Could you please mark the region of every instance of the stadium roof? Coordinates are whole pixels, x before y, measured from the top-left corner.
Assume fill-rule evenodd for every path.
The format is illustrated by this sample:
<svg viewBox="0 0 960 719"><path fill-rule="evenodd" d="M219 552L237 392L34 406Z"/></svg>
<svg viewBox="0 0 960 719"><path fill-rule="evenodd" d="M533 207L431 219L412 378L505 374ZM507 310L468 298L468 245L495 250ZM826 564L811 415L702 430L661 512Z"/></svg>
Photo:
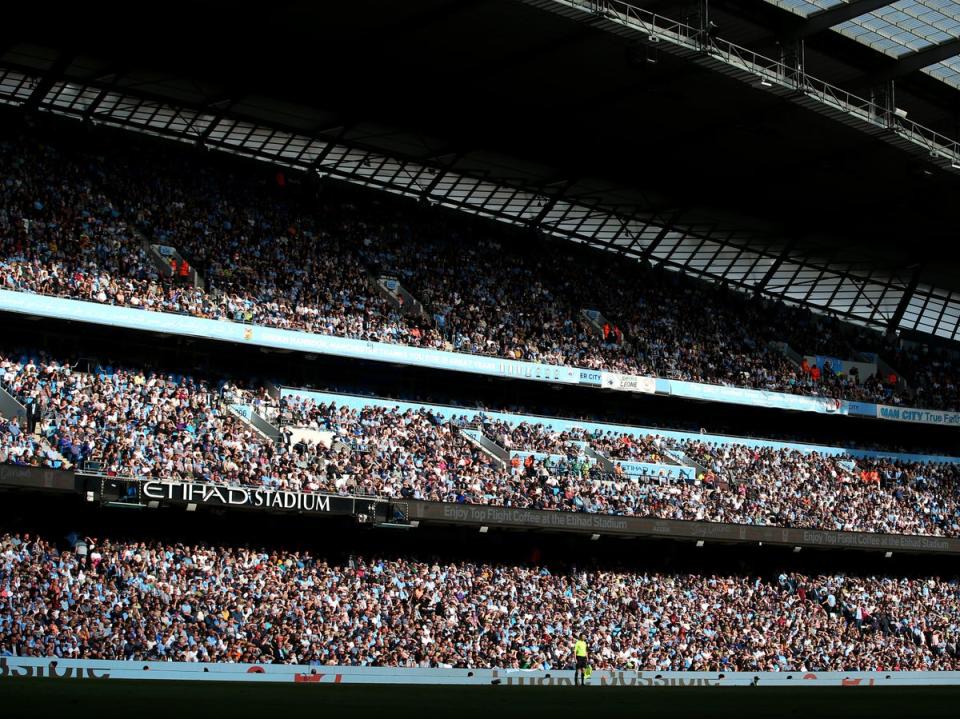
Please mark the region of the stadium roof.
<svg viewBox="0 0 960 719"><path fill-rule="evenodd" d="M147 33L114 24L125 10L72 7L52 23L39 5L18 4L0 31L0 101L27 109L158 134L389 190L517 224L836 313L880 328L897 327L955 339L960 331L960 248L955 244L960 179L949 158L956 147L944 117L957 118L958 90L922 72L905 73L903 62L950 43L914 24L910 31L934 44L894 56L831 29L893 3L816 1L784 8L764 0L712 0L708 16L719 26L708 50L686 5L668 0L644 2L659 14L583 0L412 0L402 3L353 2L334 6L278 2L254 18L227 5L174 2L164 4ZM896 107L908 109L910 120L878 111L880 105L849 90L874 77L897 77ZM807 77L790 75L796 39L802 38Z"/></svg>
<svg viewBox="0 0 960 719"><path fill-rule="evenodd" d="M942 105L952 112L951 133L957 135L956 104L960 98L949 93L960 90L960 4L955 0L746 0L713 0L711 6L735 16L749 11L752 5L754 19L767 29L773 31L782 43L803 39L808 49L833 59L836 66L815 57L811 69L824 79L842 84L852 79L853 85L861 89L888 80L897 80L908 93L917 93L926 100ZM779 7L780 14L765 12L756 6L765 4ZM938 88L924 78L934 78L944 85ZM741 35L737 41L756 42ZM846 73L841 68L847 64Z"/></svg>
<svg viewBox="0 0 960 719"><path fill-rule="evenodd" d="M851 0L766 0L805 18L819 20L821 25L829 24L831 29L897 59L939 46L948 46L953 60L960 52L957 42L960 37L960 3L950 0L881 0L876 2ZM943 63L931 61L930 67Z"/></svg>

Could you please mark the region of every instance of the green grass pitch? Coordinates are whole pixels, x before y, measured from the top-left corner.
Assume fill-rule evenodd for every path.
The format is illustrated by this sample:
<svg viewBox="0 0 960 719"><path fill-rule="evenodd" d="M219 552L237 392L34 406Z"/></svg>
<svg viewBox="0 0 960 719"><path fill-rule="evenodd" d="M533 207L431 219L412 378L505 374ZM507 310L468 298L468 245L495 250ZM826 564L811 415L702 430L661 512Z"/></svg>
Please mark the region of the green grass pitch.
<svg viewBox="0 0 960 719"><path fill-rule="evenodd" d="M953 712L960 699L960 687L866 687L860 688L692 687L610 687L606 688L471 686L279 684L235 682L197 682L125 680L9 679L0 680L0 711L11 719L78 719L82 717L144 719L230 718L287 719L302 717L379 716L386 718L415 717L498 718L543 716L576 719L655 716L664 719L676 717L813 717L942 717Z"/></svg>

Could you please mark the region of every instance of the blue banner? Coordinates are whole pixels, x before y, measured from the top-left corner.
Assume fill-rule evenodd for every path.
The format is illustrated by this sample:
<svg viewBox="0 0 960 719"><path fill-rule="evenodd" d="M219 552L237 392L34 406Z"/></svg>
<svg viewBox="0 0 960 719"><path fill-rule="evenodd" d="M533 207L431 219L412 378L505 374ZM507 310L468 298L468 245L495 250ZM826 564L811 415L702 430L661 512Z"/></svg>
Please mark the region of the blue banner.
<svg viewBox="0 0 960 719"><path fill-rule="evenodd" d="M30 657L0 656L0 683L7 678L23 681L29 678L42 678L48 682L100 682L113 680L281 683L449 686L471 685L489 688L491 684L501 684L522 692L522 687L570 686L574 684L573 669L555 669L549 671L526 669L355 666L278 664L216 663L167 661L72 659L54 656ZM632 670L594 670L585 687L691 687L702 694L704 686L750 686L813 687L818 686L853 687L896 686L960 686L960 671L815 672L758 671L746 672L700 672L640 671ZM54 684L45 684L44 691L58 692Z"/></svg>
<svg viewBox="0 0 960 719"><path fill-rule="evenodd" d="M482 355L475 355L361 340L217 320L4 290L0 290L0 310L23 314L267 347L503 377L555 383L602 387L604 375L616 375L590 369L519 361ZM652 385L656 393L709 401L830 414L850 414L850 402L786 393L636 376L636 382L625 382L629 375L617 375L619 381L612 389L649 392ZM960 425L959 413L914 410L905 416L903 408L878 406L875 412L866 412L867 404L858 404L857 415L891 420L946 425Z"/></svg>
<svg viewBox="0 0 960 719"><path fill-rule="evenodd" d="M684 479L692 481L696 478L694 467L653 463L614 460L615 464L620 466L625 475L633 477L654 477L663 476L672 479Z"/></svg>
<svg viewBox="0 0 960 719"><path fill-rule="evenodd" d="M500 412L467 409L463 407L407 402L396 400L295 388L282 387L280 396L309 398L321 403L333 403L358 410L368 406L381 407L387 409L397 407L402 411L426 409L438 417L453 420L481 415L487 419L515 425L520 423L541 424L554 431L584 430L597 433L627 434L638 438L645 435L656 435L680 441L692 440L723 445L734 444L775 449L788 449L804 452L815 452L827 456L845 455L860 458L887 458L902 461L917 462L960 463L960 457L915 454L844 448L833 446L771 440L748 437L679 431L660 428L625 425ZM576 441L569 444L586 447L588 443Z"/></svg>
<svg viewBox="0 0 960 719"><path fill-rule="evenodd" d="M602 386L602 374L600 370L593 370L581 369L579 372L579 384L599 387Z"/></svg>
<svg viewBox="0 0 960 719"><path fill-rule="evenodd" d="M495 357L458 353L394 344L374 342L274 328L248 325L221 320L216 320L52 297L0 290L0 310L127 328L227 341L260 346L347 357L514 378L570 384L579 384L581 371L577 368L518 361Z"/></svg>
<svg viewBox="0 0 960 719"><path fill-rule="evenodd" d="M929 410L898 407L883 405L875 405L877 418L900 422L920 424L930 424L960 426L960 413L940 410Z"/></svg>
<svg viewBox="0 0 960 719"><path fill-rule="evenodd" d="M841 400L792 394L763 390L757 390L719 385L704 384L674 380L665 380L669 386L669 393L674 396L703 400L803 411L831 414L847 414L847 403Z"/></svg>
<svg viewBox="0 0 960 719"><path fill-rule="evenodd" d="M870 417L877 417L877 405L872 403L868 403L856 401L848 401L847 404L848 414L850 415Z"/></svg>

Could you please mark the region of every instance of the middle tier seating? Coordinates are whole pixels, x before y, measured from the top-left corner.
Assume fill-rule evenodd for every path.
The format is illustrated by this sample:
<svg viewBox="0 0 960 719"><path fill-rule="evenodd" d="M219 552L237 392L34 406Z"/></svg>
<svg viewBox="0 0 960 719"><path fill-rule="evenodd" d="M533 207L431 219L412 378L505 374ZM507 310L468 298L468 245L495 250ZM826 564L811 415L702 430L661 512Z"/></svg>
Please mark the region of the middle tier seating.
<svg viewBox="0 0 960 719"><path fill-rule="evenodd" d="M383 496L397 498L758 525L939 536L960 536L959 459L874 453L739 439L713 439L689 434L485 413L473 410L418 406L373 399L285 390L277 401L264 386L243 387L186 376L104 366L86 372L52 357L0 355L0 382L13 396L38 402L43 411L37 432L70 463L116 476L230 484L301 491ZM281 422L276 441L231 409L239 398ZM466 434L479 431L511 461L502 462ZM8 462L17 453L4 449Z"/></svg>

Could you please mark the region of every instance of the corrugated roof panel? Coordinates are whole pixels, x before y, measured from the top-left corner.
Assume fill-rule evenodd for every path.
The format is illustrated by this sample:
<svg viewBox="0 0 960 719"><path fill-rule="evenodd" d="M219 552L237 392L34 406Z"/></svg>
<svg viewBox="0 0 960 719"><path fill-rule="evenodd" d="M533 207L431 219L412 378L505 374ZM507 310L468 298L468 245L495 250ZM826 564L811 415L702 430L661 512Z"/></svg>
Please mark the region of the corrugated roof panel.
<svg viewBox="0 0 960 719"><path fill-rule="evenodd" d="M846 0L766 0L770 3L806 18L815 13L821 10L831 8L843 4Z"/></svg>
<svg viewBox="0 0 960 719"><path fill-rule="evenodd" d="M923 69L923 72L953 87L960 89L960 55L935 64Z"/></svg>
<svg viewBox="0 0 960 719"><path fill-rule="evenodd" d="M898 58L913 52L960 37L960 3L953 0L900 0L890 5L880 8L834 26L834 30L886 54Z"/></svg>

